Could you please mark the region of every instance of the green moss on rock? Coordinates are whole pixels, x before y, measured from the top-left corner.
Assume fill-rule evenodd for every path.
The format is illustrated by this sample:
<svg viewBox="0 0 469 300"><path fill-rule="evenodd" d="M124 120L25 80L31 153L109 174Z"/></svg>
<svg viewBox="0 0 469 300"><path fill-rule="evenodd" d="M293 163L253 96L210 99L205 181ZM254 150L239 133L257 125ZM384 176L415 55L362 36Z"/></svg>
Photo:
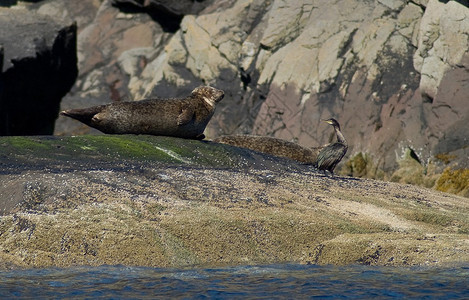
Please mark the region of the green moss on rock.
<svg viewBox="0 0 469 300"><path fill-rule="evenodd" d="M179 165L225 167L246 166L252 158L252 153L243 158L238 156L246 151L235 147L204 141L160 136L138 135L89 135L87 136L57 137L49 136L17 137L0 137L0 155L7 158L5 162L9 160L18 165L23 163L28 166L32 165L34 160L35 166L48 165L56 165L61 162L64 166L72 165L76 162L82 165L87 163L116 161L117 159L121 162L150 162Z"/></svg>
<svg viewBox="0 0 469 300"><path fill-rule="evenodd" d="M11 146L18 151L33 150L35 151L40 150L48 149L48 145L42 141L36 140L29 137L19 136L8 137L8 141ZM3 143L4 148L5 147L7 143Z"/></svg>

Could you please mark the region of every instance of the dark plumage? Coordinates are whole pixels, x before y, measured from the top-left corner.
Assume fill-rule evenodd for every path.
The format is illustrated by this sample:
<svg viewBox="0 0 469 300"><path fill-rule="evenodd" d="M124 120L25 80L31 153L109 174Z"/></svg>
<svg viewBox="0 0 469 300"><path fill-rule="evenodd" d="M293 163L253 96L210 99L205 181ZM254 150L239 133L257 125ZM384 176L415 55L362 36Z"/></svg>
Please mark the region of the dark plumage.
<svg viewBox="0 0 469 300"><path fill-rule="evenodd" d="M193 90L190 96L183 98L159 99L161 98L148 99L139 101L121 102L81 109L73 109L61 112L61 114L75 119L89 126L109 134L144 134L172 136L186 138L204 138L203 133L207 124L213 115L216 105L224 96L224 92L209 86L202 86Z"/></svg>
<svg viewBox="0 0 469 300"><path fill-rule="evenodd" d="M337 142L330 144L326 146L319 152L317 160L314 166L321 170L328 171L333 174L334 169L344 156L346 154L348 147L347 141L340 130L340 125L335 119L331 118L332 119L324 120L324 121L333 126L336 133L337 138Z"/></svg>
<svg viewBox="0 0 469 300"><path fill-rule="evenodd" d="M226 144L249 149L260 152L276 156L283 157L298 161L307 164L311 164L315 162L318 154L321 147L313 148L306 148L296 143L283 140L278 138L265 136L245 135L233 135L229 136L222 136L214 139L214 142Z"/></svg>

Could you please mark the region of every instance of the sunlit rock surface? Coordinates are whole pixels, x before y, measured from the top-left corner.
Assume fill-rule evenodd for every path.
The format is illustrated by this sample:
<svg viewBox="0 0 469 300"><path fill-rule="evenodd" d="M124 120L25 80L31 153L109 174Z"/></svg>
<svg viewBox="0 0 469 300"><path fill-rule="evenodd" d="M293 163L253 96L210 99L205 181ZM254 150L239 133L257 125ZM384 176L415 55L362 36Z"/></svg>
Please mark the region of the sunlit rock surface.
<svg viewBox="0 0 469 300"><path fill-rule="evenodd" d="M166 137L101 135L77 137L0 137L0 268L117 264L160 267L213 266L257 264L289 262L323 264L416 265L443 265L469 261L469 204L466 198L409 185L339 176L329 177L307 166L250 151L211 142L179 139Z"/></svg>

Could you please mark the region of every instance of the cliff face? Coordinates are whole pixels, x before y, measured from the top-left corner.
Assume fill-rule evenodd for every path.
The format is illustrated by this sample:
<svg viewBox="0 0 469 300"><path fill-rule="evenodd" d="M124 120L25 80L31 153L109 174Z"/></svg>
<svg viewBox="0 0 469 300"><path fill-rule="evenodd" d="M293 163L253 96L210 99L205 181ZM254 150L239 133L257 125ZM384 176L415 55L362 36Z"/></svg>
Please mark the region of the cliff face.
<svg viewBox="0 0 469 300"><path fill-rule="evenodd" d="M240 1L202 1L203 7L179 9L171 8L181 16L180 28L173 32L153 20L149 14L121 12L118 7L127 1L102 2L94 20L79 34L80 78L75 88L77 92L64 100L64 107L157 96L182 96L198 84L210 84L225 90L226 98L208 127L208 137L214 137L222 134L249 133L274 136L312 146L329 142L332 137L328 128L320 123L320 119L332 116L339 120L351 145L350 155L361 152L371 155L373 163L382 170L391 171L397 167L396 155L400 156L405 148L411 148L421 162L426 164L439 154L451 155L451 164L463 167L467 157L468 136L464 127L469 116L465 98L469 91L467 83L469 11L466 1L352 1L275 1L244 0ZM87 128L73 128L74 124L59 118L56 134L87 132ZM194 14L185 14L192 9Z"/></svg>

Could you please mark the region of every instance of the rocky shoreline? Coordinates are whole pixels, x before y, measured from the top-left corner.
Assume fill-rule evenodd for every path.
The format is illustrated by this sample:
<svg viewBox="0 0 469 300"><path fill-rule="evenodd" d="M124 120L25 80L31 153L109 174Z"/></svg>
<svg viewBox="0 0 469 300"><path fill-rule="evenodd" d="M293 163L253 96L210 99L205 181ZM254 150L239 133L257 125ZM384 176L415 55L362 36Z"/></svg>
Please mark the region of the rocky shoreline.
<svg viewBox="0 0 469 300"><path fill-rule="evenodd" d="M290 262L309 264L359 264L393 266L421 265L438 266L469 261L469 205L467 198L409 185L343 176L327 176L308 166L246 150L207 141L187 140L167 137L102 135L73 137L0 137L0 198L4 199L0 208L0 268L15 268L116 264L159 267L217 266Z"/></svg>
<svg viewBox="0 0 469 300"><path fill-rule="evenodd" d="M163 267L217 266L290 262L308 264L361 264L391 266L423 265L438 266L469 261L469 201L469 195L467 75L468 65L469 1L414 0L336 1L286 1L232 0L171 1L77 0L10 1L0 4L0 218L0 269L111 264ZM233 134L251 134L274 137L308 147L320 146L334 139L332 132L320 124L320 119L337 118L351 147L334 177L295 162L213 142L140 135L92 135L98 132L80 123L56 115L62 110L158 96L162 98L185 96L198 85L212 85L226 93L204 133L209 138Z"/></svg>

